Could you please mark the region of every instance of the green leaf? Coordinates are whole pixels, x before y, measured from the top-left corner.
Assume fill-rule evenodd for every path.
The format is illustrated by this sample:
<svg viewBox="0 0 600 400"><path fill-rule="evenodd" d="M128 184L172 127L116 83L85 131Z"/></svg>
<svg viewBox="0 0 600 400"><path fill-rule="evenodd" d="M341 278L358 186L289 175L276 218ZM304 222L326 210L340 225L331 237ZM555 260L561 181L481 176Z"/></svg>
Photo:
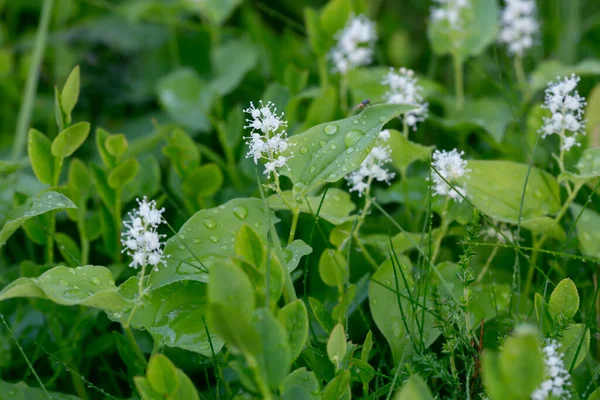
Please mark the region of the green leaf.
<svg viewBox="0 0 600 400"><path fill-rule="evenodd" d="M346 335L343 327L341 324L337 324L333 329L331 333L327 342L327 353L329 358L336 368L336 370L339 370L344 359L346 354L347 346L346 339Z"/></svg>
<svg viewBox="0 0 600 400"><path fill-rule="evenodd" d="M412 375L402 386L396 393L394 396L394 400L433 400L434 398L431 393L428 387L421 377L417 375Z"/></svg>
<svg viewBox="0 0 600 400"><path fill-rule="evenodd" d="M294 192L296 196L302 198L308 193L327 182L336 182L360 165L374 144L383 125L395 117L415 108L408 105L397 105L381 104L368 107L358 114L345 119L315 126L304 132L290 137L289 142L294 146L294 157L288 160L289 170L282 169L282 173L288 176L294 184Z"/></svg>
<svg viewBox="0 0 600 400"><path fill-rule="evenodd" d="M583 324L579 323L571 325L563 331L563 335L560 341L561 345L560 351L564 354L563 359L564 365L566 369L569 369L574 359L581 341L582 345L577 356L577 360L574 365L573 369L577 368L584 360L589 351L590 341L590 330Z"/></svg>
<svg viewBox="0 0 600 400"><path fill-rule="evenodd" d="M134 379L135 386L143 400L161 400L165 397L154 391L145 377L137 376Z"/></svg>
<svg viewBox="0 0 600 400"><path fill-rule="evenodd" d="M224 342L209 329L210 338L207 334L207 329L203 321L207 319L207 284L193 281L189 282L184 281L165 286L152 292L142 298L142 304L138 306L130 323L134 328L147 330L159 346L176 347L201 354L206 357L212 357L212 352L217 353L221 350ZM127 292L132 300L137 295L138 279L131 278L121 286L121 293ZM113 313L108 316L112 319L118 321L128 321L130 313Z"/></svg>
<svg viewBox="0 0 600 400"><path fill-rule="evenodd" d="M463 21L460 32L452 29L447 20L429 21L427 34L434 52L438 55L455 54L463 60L470 56L477 56L481 54L487 46L491 44L496 40L499 27L499 12L498 3L494 0L471 0L470 5L460 14Z"/></svg>
<svg viewBox="0 0 600 400"><path fill-rule="evenodd" d="M82 305L97 308L109 312L119 312L132 307L132 302L120 294L114 283L112 273L106 267L89 265L82 267L72 268L61 266L55 267L45 272L38 278L20 278L7 285L0 293L0 301L17 297L38 297L48 299L58 304L65 305Z"/></svg>
<svg viewBox="0 0 600 400"><path fill-rule="evenodd" d="M320 94L314 98L309 107L301 130L306 130L315 125L329 121L334 118L338 103L338 92L334 86L330 85L321 90Z"/></svg>
<svg viewBox="0 0 600 400"><path fill-rule="evenodd" d="M590 146L597 149L600 144L600 84L597 84L592 90L587 98L587 104L585 110L585 119L587 119L586 129L590 139ZM600 165L596 167L600 170Z"/></svg>
<svg viewBox="0 0 600 400"><path fill-rule="evenodd" d="M328 383L323 392L322 400L351 400L350 376L350 372L348 370L344 370Z"/></svg>
<svg viewBox="0 0 600 400"><path fill-rule="evenodd" d="M490 397L491 400L504 400L510 398L510 387L507 387L500 369L499 358L499 354L490 350L486 350L482 356L482 376L486 394Z"/></svg>
<svg viewBox="0 0 600 400"><path fill-rule="evenodd" d="M186 176L188 171L191 171L199 165L200 161L200 154L197 145L189 135L184 131L178 128L176 128L167 138L168 144L161 151L167 156L171 162L171 165L176 168L177 171L180 176Z"/></svg>
<svg viewBox="0 0 600 400"><path fill-rule="evenodd" d="M566 239L566 235L561 225L553 218L545 216L541 217L537 217L525 220L521 222L521 227L529 230L534 233L543 234L556 239L562 242Z"/></svg>
<svg viewBox="0 0 600 400"><path fill-rule="evenodd" d="M192 68L180 68L173 71L168 75L160 80L157 85L157 90L160 101L163 107L175 121L192 130L208 131L211 127L208 115L215 97L214 91L210 88L209 84L202 80Z"/></svg>
<svg viewBox="0 0 600 400"><path fill-rule="evenodd" d="M388 144L392 150L391 156L392 160L392 165L400 171L405 171L410 165L416 161L427 161L434 148L433 146L424 146L413 142L404 137L404 135L399 131L390 129L390 137L388 141Z"/></svg>
<svg viewBox="0 0 600 400"><path fill-rule="evenodd" d="M236 235L235 244L235 249L236 255L244 259L257 268L260 268L266 260L265 247L258 233L250 225L244 224Z"/></svg>
<svg viewBox="0 0 600 400"><path fill-rule="evenodd" d="M330 188L327 192L324 198L322 194L315 196L308 196L302 199L302 203L298 204L295 199L292 191L284 191L283 195L288 202L293 207L299 207L300 211L307 214L316 215L320 204L321 206L320 211L318 215L320 219L323 219L335 225L341 224L353 218L349 216L351 212L355 210L356 207L352 201L350 196L346 191L335 188ZM284 202L280 195L274 194L268 198L269 207L275 210L290 210ZM322 198L324 203L321 204Z"/></svg>
<svg viewBox="0 0 600 400"><path fill-rule="evenodd" d="M182 189L185 195L192 198L196 198L209 197L214 195L222 188L224 177L222 172L216 163L209 163L201 166L197 167L188 175L185 178L182 185Z"/></svg>
<svg viewBox="0 0 600 400"><path fill-rule="evenodd" d="M541 322L541 331L544 336L548 335L553 329L553 323L552 318L548 311L548 307L546 303L541 294L535 293L534 303L537 319L537 320Z"/></svg>
<svg viewBox="0 0 600 400"><path fill-rule="evenodd" d="M151 290L179 280L197 280L207 282L207 276L202 270L203 266L211 269L211 264L219 258L226 258L235 254L234 242L237 234L244 224L251 225L265 242L268 229L267 218L273 224L279 221L270 210L268 218L262 200L254 198L237 198L215 208L198 211L180 228L179 232L168 240L165 246L165 255L169 255L166 266L153 273L149 280Z"/></svg>
<svg viewBox="0 0 600 400"><path fill-rule="evenodd" d="M79 194L82 198L87 198L91 189L93 184L92 179L88 170L84 162L77 158L73 158L70 163L68 173L68 184L72 191Z"/></svg>
<svg viewBox="0 0 600 400"><path fill-rule="evenodd" d="M212 63L213 69L216 73L216 77L212 80L210 84L213 89L222 96L228 94L238 87L246 73L255 68L258 62L258 52L256 47L247 39L232 39L219 46L212 54Z"/></svg>
<svg viewBox="0 0 600 400"><path fill-rule="evenodd" d="M255 328L263 343L261 352L257 354L258 363L269 385L272 389L276 389L281 385L288 373L292 363L288 341L288 334L283 326L272 313L268 308L261 308L254 311L253 322Z"/></svg>
<svg viewBox="0 0 600 400"><path fill-rule="evenodd" d="M598 388L586 399L588 400L600 400L600 388Z"/></svg>
<svg viewBox="0 0 600 400"><path fill-rule="evenodd" d="M329 333L331 332L334 326L334 322L330 313L326 311L321 302L315 298L309 297L309 304L315 318L326 332Z"/></svg>
<svg viewBox="0 0 600 400"><path fill-rule="evenodd" d="M309 323L307 310L305 305L301 300L297 300L286 305L279 310L277 317L287 332L291 358L291 362L294 362L300 354L305 344L308 337L308 325Z"/></svg>
<svg viewBox="0 0 600 400"><path fill-rule="evenodd" d="M302 257L312 253L313 249L303 241L299 239L295 240L284 249L284 254L288 270L291 272L297 268Z"/></svg>
<svg viewBox="0 0 600 400"><path fill-rule="evenodd" d="M6 222L0 231L0 248L4 245L9 237L22 225L28 220L34 217L47 212L62 209L77 208L73 202L65 196L59 193L51 191L45 191L37 198L29 198L25 203L9 212L5 219Z"/></svg>
<svg viewBox="0 0 600 400"><path fill-rule="evenodd" d="M460 178L457 183L465 186L469 198L476 208L496 220L516 224L518 220L522 194L529 165L506 161L469 160L468 167L471 171L468 177ZM550 174L532 166L529 177L521 217L525 220L559 212L561 206L559 186L555 178ZM492 181L495 185L489 185Z"/></svg>
<svg viewBox="0 0 600 400"><path fill-rule="evenodd" d="M595 147L593 148L588 148L583 151L579 160L576 166L578 167L579 173L575 173L567 171L559 176L559 180L565 179L569 179L573 181L586 181L595 178L600 177L600 147Z"/></svg>
<svg viewBox="0 0 600 400"><path fill-rule="evenodd" d="M579 218L576 226L579 245L579 249L584 255L594 257L600 257L600 230L597 229L600 223L600 215L594 211L587 208L585 209L580 205L572 202L570 209L574 219Z"/></svg>
<svg viewBox="0 0 600 400"><path fill-rule="evenodd" d="M207 0L199 2L191 0L186 0L185 3L193 10L197 10L201 15L205 17L213 23L217 25L222 25L239 5L244 1L242 0Z"/></svg>
<svg viewBox="0 0 600 400"><path fill-rule="evenodd" d="M71 114L74 108L77 103L79 97L80 85L80 69L77 65L71 72L68 77L63 87L60 98L61 102L62 108L67 118L66 122L69 126L71 122Z"/></svg>
<svg viewBox="0 0 600 400"><path fill-rule="evenodd" d="M61 255L68 265L75 267L81 265L81 252L77 243L69 236L63 233L57 232L54 237L58 246L59 251Z"/></svg>
<svg viewBox="0 0 600 400"><path fill-rule="evenodd" d="M28 139L28 153L32 168L37 178L43 183L48 184L52 184L54 175L55 161L51 153L51 149L52 143L44 134L32 128L29 130Z"/></svg>
<svg viewBox="0 0 600 400"><path fill-rule="evenodd" d="M98 165L92 164L91 169L94 182L97 192L104 203L108 208L113 209L116 202L116 194L114 190L109 186L108 181L106 174Z"/></svg>
<svg viewBox="0 0 600 400"><path fill-rule="evenodd" d="M306 86L308 82L309 72L308 70L298 68L294 63L288 63L284 71L284 78L285 84L288 89L292 95L294 95L302 91Z"/></svg>
<svg viewBox="0 0 600 400"><path fill-rule="evenodd" d="M105 166L111 168L115 166L117 162L107 149L106 147L106 143L111 134L107 131L101 128L97 128L96 133L96 145Z"/></svg>
<svg viewBox="0 0 600 400"><path fill-rule="evenodd" d="M51 149L52 155L60 159L63 159L71 155L84 143L88 136L90 131L90 124L87 122L81 122L70 126L59 133L52 143Z"/></svg>
<svg viewBox="0 0 600 400"><path fill-rule="evenodd" d="M124 134L112 134L106 138L104 143L106 151L113 157L116 163L120 162L122 156L124 155L128 148L129 144Z"/></svg>
<svg viewBox="0 0 600 400"><path fill-rule="evenodd" d="M447 97L445 104L448 117L440 121L443 126L456 130L462 131L466 131L474 127L483 129L490 134L496 143L502 143L507 125L514 120L513 112L508 101L500 98L485 98L465 101L464 111L457 112L454 98Z"/></svg>
<svg viewBox="0 0 600 400"><path fill-rule="evenodd" d="M234 346L246 355L255 355L260 353L262 341L254 326L252 318L256 304L254 290L250 281L244 272L238 267L230 263L221 261L210 271L208 288L209 306L209 324L215 331L230 346Z"/></svg>
<svg viewBox="0 0 600 400"><path fill-rule="evenodd" d="M575 65L565 65L556 60L548 60L538 64L537 69L531 73L530 80L531 88L534 92L545 88L550 81L556 80L557 76L570 76L572 73L582 77L589 76L600 75L600 59L586 59Z"/></svg>
<svg viewBox="0 0 600 400"><path fill-rule="evenodd" d="M346 269L347 265L346 260L342 254L335 250L331 249L325 249L322 254L319 261L319 273L322 280L326 285L339 288L341 289L346 281L347 277Z"/></svg>
<svg viewBox="0 0 600 400"><path fill-rule="evenodd" d="M579 295L576 287L574 283L571 279L567 278L560 281L550 296L548 307L548 310L554 321L561 323L567 322L573 318L579 308Z"/></svg>
<svg viewBox="0 0 600 400"><path fill-rule="evenodd" d="M132 182L136 177L140 171L140 167L139 162L135 159L131 158L126 160L113 169L108 175L107 180L109 186L114 189L119 189L128 184Z"/></svg>
<svg viewBox="0 0 600 400"><path fill-rule="evenodd" d="M339 30L343 29L353 9L352 2L351 0L329 0L322 10L320 17L320 24L324 32L327 36L327 40L332 44L334 40L335 35Z"/></svg>
<svg viewBox="0 0 600 400"><path fill-rule="evenodd" d="M153 390L160 394L166 396L174 393L177 391L179 384L177 371L175 367L167 357L161 354L157 354L153 356L148 364L147 373L147 380Z"/></svg>
<svg viewBox="0 0 600 400"><path fill-rule="evenodd" d="M282 396L283 400L321 400L320 391L320 387L314 372L305 370L307 369L303 367L295 370L288 375L283 382L282 387Z"/></svg>
<svg viewBox="0 0 600 400"><path fill-rule="evenodd" d="M45 392L41 389L27 386L26 382L11 383L0 380L0 393L8 396L4 398L9 398L17 400L45 400L49 398L56 400L78 400L81 398L74 396L56 392Z"/></svg>
<svg viewBox="0 0 600 400"><path fill-rule="evenodd" d="M319 56L324 56L329 51L331 42L331 37L327 37L327 34L322 27L318 12L308 7L304 9L304 16L308 39L315 54Z"/></svg>
<svg viewBox="0 0 600 400"><path fill-rule="evenodd" d="M361 352L361 360L368 362L373 345L372 332L373 331L369 330L364 341L363 346Z"/></svg>

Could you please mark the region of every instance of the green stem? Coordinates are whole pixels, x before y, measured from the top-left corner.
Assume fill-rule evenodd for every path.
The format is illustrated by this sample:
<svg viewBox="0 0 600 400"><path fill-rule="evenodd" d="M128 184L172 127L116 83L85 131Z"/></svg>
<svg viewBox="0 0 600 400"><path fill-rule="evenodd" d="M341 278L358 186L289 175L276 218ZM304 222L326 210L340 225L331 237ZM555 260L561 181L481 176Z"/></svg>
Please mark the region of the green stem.
<svg viewBox="0 0 600 400"><path fill-rule="evenodd" d="M19 112L15 137L12 150L12 160L17 161L24 153L28 129L30 125L32 112L35 100L41 67L46 46L49 25L53 7L53 0L44 0L40 20L34 45L33 54L25 88L25 92Z"/></svg>
<svg viewBox="0 0 600 400"><path fill-rule="evenodd" d="M411 215L412 217L412 213L409 202L409 191L407 179L407 172L405 167L404 169L400 170L400 175L404 197L404 210L407 218L407 222L411 222L412 220Z"/></svg>
<svg viewBox="0 0 600 400"><path fill-rule="evenodd" d="M49 221L48 234L46 246L46 262L50 264L54 263L54 237L56 229L56 215L55 211L49 211ZM52 179L52 187L57 187L59 183L60 175L63 163L63 158L55 158L54 169L54 173Z"/></svg>
<svg viewBox="0 0 600 400"><path fill-rule="evenodd" d="M522 61L521 57L519 55L515 55L514 62L514 67L520 89L521 89L523 97L525 103L527 103L531 97L530 89L527 81L525 73L523 68Z"/></svg>
<svg viewBox="0 0 600 400"><path fill-rule="evenodd" d="M455 77L456 106L457 111L462 112L464 105L464 78L463 63L461 59L457 55L453 55L453 62Z"/></svg>
<svg viewBox="0 0 600 400"><path fill-rule="evenodd" d="M340 102L341 110L343 114L347 114L349 108L348 103L348 95L347 82L347 78L345 74L341 74L340 79Z"/></svg>
<svg viewBox="0 0 600 400"><path fill-rule="evenodd" d="M289 234L288 243L288 245L292 243L294 239L298 221L300 212L300 210L299 206L292 210L292 222Z"/></svg>
<svg viewBox="0 0 600 400"><path fill-rule="evenodd" d="M329 85L329 75L327 65L327 61L325 57L321 56L318 60L319 72L319 77L321 85L322 90L324 91Z"/></svg>
<svg viewBox="0 0 600 400"><path fill-rule="evenodd" d="M115 192L115 207L114 212L115 228L117 233L116 238L116 248L117 250L115 255L117 263L121 262L121 244L120 237L121 239L122 220L122 211L121 194L121 190L117 189Z"/></svg>
<svg viewBox="0 0 600 400"><path fill-rule="evenodd" d="M443 209L441 215L441 228L439 234L436 238L436 241L434 245L434 248L431 259L431 263L434 264L441 246L441 243L446 233L449 226L449 222L447 216L448 209L449 207L450 199L446 198Z"/></svg>
<svg viewBox="0 0 600 400"><path fill-rule="evenodd" d="M480 283L483 278L491 265L491 264L493 260L497 254L499 247L494 247L493 251L490 254L484 265L484 266L477 278L475 283Z"/></svg>
<svg viewBox="0 0 600 400"><path fill-rule="evenodd" d="M128 340L132 346L132 348L137 357L142 363L143 364L145 368L147 365L147 361L141 351L138 345L128 324L123 327L125 332L125 335Z"/></svg>
<svg viewBox="0 0 600 400"><path fill-rule="evenodd" d="M246 357L249 368L253 371L256 385L261 395L264 400L273 400L272 394L267 386L264 382L261 375L258 365L256 361L252 356L248 356Z"/></svg>
<svg viewBox="0 0 600 400"><path fill-rule="evenodd" d="M408 124L406 122L404 118L403 119L403 135L408 141L409 133Z"/></svg>
<svg viewBox="0 0 600 400"><path fill-rule="evenodd" d="M86 216L85 198L79 206L77 226L79 232L81 251L81 260L79 260L82 265L87 265L89 261L89 255L90 243L87 237L85 225L85 214Z"/></svg>

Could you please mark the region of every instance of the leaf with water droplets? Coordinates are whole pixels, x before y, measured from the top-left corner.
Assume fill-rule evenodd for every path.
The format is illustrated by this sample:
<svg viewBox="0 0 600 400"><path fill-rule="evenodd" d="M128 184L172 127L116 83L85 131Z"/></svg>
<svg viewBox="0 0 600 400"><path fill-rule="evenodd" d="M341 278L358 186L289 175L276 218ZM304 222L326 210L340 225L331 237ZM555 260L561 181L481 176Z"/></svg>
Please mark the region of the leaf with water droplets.
<svg viewBox="0 0 600 400"><path fill-rule="evenodd" d="M0 380L0 393L3 399L11 399L13 398L17 400L23 399L32 400L44 400L48 399L59 400L78 400L81 398L74 396L56 392L44 392L42 389L28 386L25 382L11 383Z"/></svg>
<svg viewBox="0 0 600 400"><path fill-rule="evenodd" d="M346 192L340 189L332 188L327 191L318 215L320 219L323 219L335 225L341 224L353 218L349 214L357 208L352 201L350 195ZM316 215L324 195L310 196L300 199L302 202L298 204L295 199L292 191L284 191L283 194L292 207L299 207L300 211L307 214ZM287 206L278 194L274 194L268 198L269 207L275 210L289 210Z"/></svg>
<svg viewBox="0 0 600 400"><path fill-rule="evenodd" d="M189 377L180 369L175 366L164 354L154 354L149 361L146 377L138 376L134 378L135 385L142 398L147 400L168 399L175 399L198 400L199 398L197 391Z"/></svg>
<svg viewBox="0 0 600 400"><path fill-rule="evenodd" d="M308 337L308 325L309 323L307 310L303 300L297 300L286 305L280 309L277 315L279 320L283 325L287 332L291 358L292 362L296 360L300 354L305 344Z"/></svg>
<svg viewBox="0 0 600 400"><path fill-rule="evenodd" d="M600 215L594 211L588 208L583 208L580 204L573 203L570 207L572 215L574 219L579 218L576 227L580 251L585 255L588 256L600 258L600 231L597 226L600 226Z"/></svg>
<svg viewBox="0 0 600 400"><path fill-rule="evenodd" d="M120 312L132 306L132 301L121 294L118 288L114 286L113 276L110 270L105 267L88 265L83 267L71 268L63 266L55 267L47 271L37 278L20 278L7 285L0 293L0 301L17 297L35 297L47 299L62 305L82 305L97 308L109 312Z"/></svg>
<svg viewBox="0 0 600 400"><path fill-rule="evenodd" d="M588 148L583 151L579 160L576 166L580 173L566 172L562 173L559 177L559 181L565 180L569 180L574 182L585 181L595 178L600 177L600 147L596 147L592 148Z"/></svg>
<svg viewBox="0 0 600 400"><path fill-rule="evenodd" d="M271 211L265 211L264 204L261 199L251 198L237 198L215 208L200 210L195 214L180 228L179 232L168 240L165 247L165 253L168 257L166 266L153 273L149 281L151 290L182 280L194 280L206 282L208 278L202 268L210 269L211 264L216 260L234 255L235 251L234 245L236 236L243 225L249 225L256 231L261 239L266 242L268 227L267 220L273 224L279 221Z"/></svg>
<svg viewBox="0 0 600 400"><path fill-rule="evenodd" d="M516 224L519 218L522 194L528 172L529 165L508 161L469 160L467 165L470 170L468 177L459 178L458 183L465 186L468 197L475 207L487 215L499 221ZM521 216L523 220L554 214L558 212L561 206L559 184L551 174L532 166L528 179Z"/></svg>
<svg viewBox="0 0 600 400"><path fill-rule="evenodd" d="M78 208L72 201L62 194L52 191L43 192L38 198L30 198L22 205L12 210L6 217L6 222L0 232L0 248L5 244L7 239L24 223L28 220L33 217L50 211L68 208Z"/></svg>
<svg viewBox="0 0 600 400"><path fill-rule="evenodd" d="M575 354L577 353L577 359L573 367L575 370L584 360L589 351L590 341L590 331L584 323L570 324L564 331L560 341L561 345L561 350L564 355L563 361L566 369L569 369L575 358ZM581 342L581 349L579 347Z"/></svg>
<svg viewBox="0 0 600 400"><path fill-rule="evenodd" d="M316 378L315 374L311 371L307 371L305 367L303 367L295 370L288 375L283 382L282 387L282 398L285 400L293 400L297 399L310 400L321 400L319 383Z"/></svg>
<svg viewBox="0 0 600 400"><path fill-rule="evenodd" d="M294 184L294 195L301 198L326 182L336 182L358 167L366 157L374 145L378 135L384 124L405 112L415 109L413 105L402 105L380 104L367 107L359 113L344 119L315 126L302 133L290 137L289 142L293 145L294 157L288 160L289 169L282 168L282 174L288 176Z"/></svg>
<svg viewBox="0 0 600 400"><path fill-rule="evenodd" d="M300 239L295 240L284 249L285 261L286 261L287 267L290 272L296 269L302 257L309 254L313 252L313 248Z"/></svg>

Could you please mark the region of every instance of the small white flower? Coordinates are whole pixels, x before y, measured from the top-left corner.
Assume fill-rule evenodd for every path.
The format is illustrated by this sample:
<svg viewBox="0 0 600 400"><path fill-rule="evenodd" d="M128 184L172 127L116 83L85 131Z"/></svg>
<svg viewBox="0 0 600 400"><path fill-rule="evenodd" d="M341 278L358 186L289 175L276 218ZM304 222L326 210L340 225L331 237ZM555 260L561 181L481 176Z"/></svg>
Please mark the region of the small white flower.
<svg viewBox="0 0 600 400"><path fill-rule="evenodd" d="M287 138L286 131L278 132L281 128L287 127L287 123L283 118L284 112L277 116L277 109L272 102L263 103L259 101L260 107L257 109L251 101L250 107L244 110L253 118L246 120L249 124L243 128L251 128L250 136L245 137L249 150L246 157L254 159L256 165L259 159L266 160L264 173L270 177L271 173L278 175L277 169L287 166L287 160L292 157L289 151L291 146ZM289 153L285 157L281 154L285 152Z"/></svg>
<svg viewBox="0 0 600 400"><path fill-rule="evenodd" d="M157 209L155 200L148 202L145 196L142 200L137 199L139 207L129 213L129 220L124 222L125 229L122 233L121 240L123 247L122 251L132 258L132 262L128 265L133 268L144 267L151 264L155 269L158 269L158 265L163 263L166 257L163 253L163 246L164 244L161 240L165 235L158 234L157 229L160 224L164 222L162 216L165 208Z"/></svg>
<svg viewBox="0 0 600 400"><path fill-rule="evenodd" d="M453 149L451 152L435 150L433 154L433 159L432 166L439 172L432 171L432 180L434 185L433 190L435 195L447 196L462 203L463 197L467 196L466 189L454 182L471 171L467 168L467 161L462 159L464 152ZM454 189L446 183L444 179L453 184Z"/></svg>
<svg viewBox="0 0 600 400"><path fill-rule="evenodd" d="M490 226L484 231L484 236L495 241L500 244L505 244L507 240L511 243L515 241L516 238L512 231L505 226L504 224L500 224L497 230Z"/></svg>
<svg viewBox="0 0 600 400"><path fill-rule="evenodd" d="M363 15L356 16L351 15L345 27L334 35L338 43L329 51L329 58L333 64L333 71L343 74L356 67L369 64L373 58L375 41L377 41L377 34L375 28L375 23Z"/></svg>
<svg viewBox="0 0 600 400"><path fill-rule="evenodd" d="M549 340L546 346L542 349L544 356L546 380L535 390L531 396L531 400L547 400L551 394L555 398L567 399L571 398L570 383L570 376L564 365L563 359L564 355L559 350L559 343L554 340Z"/></svg>
<svg viewBox="0 0 600 400"><path fill-rule="evenodd" d="M571 76L562 78L558 77L557 80L549 83L545 92L545 101L542 107L548 109L551 113L551 117L543 117L544 124L540 131L543 138L552 134L558 134L561 138L561 150L568 151L574 146L578 146L582 145L575 138L580 134L585 135L585 130L586 120L583 119L583 114L586 103L585 99L579 95L576 88L580 78L573 73ZM570 133L569 137L566 133Z"/></svg>
<svg viewBox="0 0 600 400"><path fill-rule="evenodd" d="M506 5L501 14L501 23L502 27L500 32L499 41L507 46L509 53L514 55L523 56L526 51L533 46L535 39L539 33L539 25L536 15L536 5L534 0L505 0Z"/></svg>
<svg viewBox="0 0 600 400"><path fill-rule="evenodd" d="M461 31L464 27L464 11L470 9L471 5L469 0L434 0L435 5L431 9L431 17L432 21L437 22L447 21L450 29L456 31Z"/></svg>
<svg viewBox="0 0 600 400"><path fill-rule="evenodd" d="M382 84L387 86L388 90L386 94L386 102L393 104L410 104L419 105L418 109L406 113L401 116L406 124L416 130L417 123L425 120L428 115L428 103L424 101L422 94L423 87L418 84L418 80L414 75L412 70L401 67L397 73L392 67L387 75L382 79Z"/></svg>
<svg viewBox="0 0 600 400"><path fill-rule="evenodd" d="M391 148L383 144L390 138L390 134L389 130L382 130L378 136L377 143L372 149L358 169L347 175L346 179L350 188L350 192L356 191L360 197L369 189L373 180L381 182L385 182L389 184L395 175L394 173L383 167L383 165L391 161Z"/></svg>

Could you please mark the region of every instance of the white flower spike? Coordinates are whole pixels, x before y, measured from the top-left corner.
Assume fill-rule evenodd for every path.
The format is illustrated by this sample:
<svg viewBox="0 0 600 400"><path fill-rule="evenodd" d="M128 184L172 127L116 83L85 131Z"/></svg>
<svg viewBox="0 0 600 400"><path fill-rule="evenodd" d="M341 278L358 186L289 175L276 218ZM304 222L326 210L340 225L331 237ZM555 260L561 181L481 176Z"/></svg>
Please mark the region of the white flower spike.
<svg viewBox="0 0 600 400"><path fill-rule="evenodd" d="M391 148L383 144L390 138L390 134L389 130L382 130L378 136L377 143L372 149L358 169L347 175L346 179L350 188L350 192L356 191L361 197L370 187L373 180L389 184L395 175L394 173L383 167L384 164L391 161Z"/></svg>
<svg viewBox="0 0 600 400"><path fill-rule="evenodd" d="M329 52L329 57L333 64L333 71L343 74L356 67L366 65L372 62L374 51L374 46L377 40L377 35L375 27L375 23L363 15L356 16L351 15L344 28L337 32L335 36L337 43Z"/></svg>
<svg viewBox="0 0 600 400"><path fill-rule="evenodd" d="M261 159L266 161L264 173L270 177L272 172L275 176L279 176L278 169L287 166L287 160L291 158L290 145L285 131L277 132L282 128L287 127L287 122L283 120L284 112L277 116L277 109L272 102L263 103L259 101L260 107L257 109L251 101L250 107L243 111L247 113L253 118L245 120L250 123L243 128L251 128L250 137L245 137L249 150L246 157L254 159L255 164Z"/></svg>
<svg viewBox="0 0 600 400"><path fill-rule="evenodd" d="M415 130L418 123L424 121L428 115L428 103L424 101L422 94L423 87L418 84L418 80L414 75L412 70L404 68L400 68L397 73L392 67L387 75L382 79L382 84L387 86L388 90L386 94L386 102L392 104L412 104L417 105L421 108L410 111L400 116L407 125Z"/></svg>
<svg viewBox="0 0 600 400"><path fill-rule="evenodd" d="M460 31L464 28L464 12L471 8L470 0L434 0L435 5L431 9L431 18L434 22L447 21L451 30Z"/></svg>
<svg viewBox="0 0 600 400"><path fill-rule="evenodd" d="M466 189L455 182L457 179L467 175L470 171L467 167L467 162L462 157L465 153L454 148L451 152L435 150L433 154L433 161L432 165L438 172L432 171L432 180L434 185L433 190L435 195L446 196L459 202L462 202L463 198L467 196ZM444 179L452 184L454 189L446 183Z"/></svg>
<svg viewBox="0 0 600 400"><path fill-rule="evenodd" d="M536 4L534 0L505 0L506 5L501 14L501 30L499 38L500 42L506 45L510 54L522 57L526 51L532 47L536 38L539 34L539 25L536 15Z"/></svg>
<svg viewBox="0 0 600 400"><path fill-rule="evenodd" d="M564 355L560 350L558 342L554 340L550 340L547 345L543 348L546 378L534 392L531 396L531 400L545 400L549 398L558 399L567 399L571 398L570 385L571 385L570 376L565 367L563 359Z"/></svg>
<svg viewBox="0 0 600 400"><path fill-rule="evenodd" d="M561 150L568 151L574 146L578 146L582 145L576 139L579 134L585 135L585 130L586 120L583 119L583 114L586 103L584 98L580 96L576 89L578 83L580 78L574 74L569 77L557 78L557 80L549 83L545 92L545 101L543 107L551 112L551 117L544 117L544 125L540 130L543 139L549 135L556 134L560 136L561 140Z"/></svg>
<svg viewBox="0 0 600 400"><path fill-rule="evenodd" d="M163 253L164 242L160 240L167 235L158 234L157 229L163 221L162 214L165 208L157 209L155 200L148 202L146 196L141 200L137 199L139 207L128 214L130 220L123 222L126 230L122 232L121 241L123 247L122 251L132 258L132 262L128 265L133 268L144 267L149 264L157 271L160 264L164 264L166 257Z"/></svg>

